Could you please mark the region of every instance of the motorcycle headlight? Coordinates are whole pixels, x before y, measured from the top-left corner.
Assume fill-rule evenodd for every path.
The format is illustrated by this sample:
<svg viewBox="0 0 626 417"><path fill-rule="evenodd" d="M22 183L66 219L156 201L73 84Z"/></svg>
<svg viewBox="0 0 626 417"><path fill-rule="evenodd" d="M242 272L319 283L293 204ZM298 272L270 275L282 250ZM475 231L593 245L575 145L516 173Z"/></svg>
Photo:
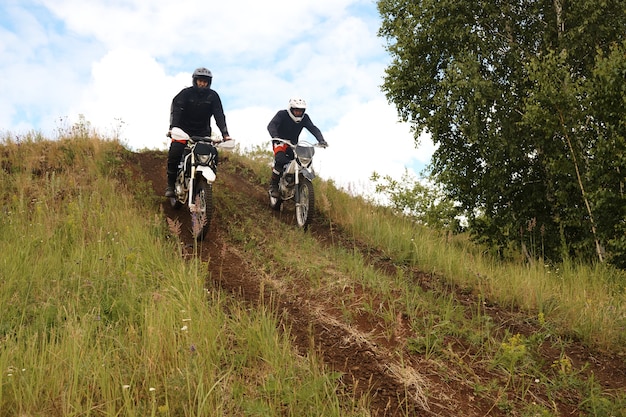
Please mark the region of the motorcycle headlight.
<svg viewBox="0 0 626 417"><path fill-rule="evenodd" d="M298 145L296 148L296 153L301 164L305 166L309 165L315 152L313 147L308 146L304 146Z"/></svg>
<svg viewBox="0 0 626 417"><path fill-rule="evenodd" d="M300 164L304 166L308 166L310 164L311 160L311 158L304 157L300 156L299 158Z"/></svg>
<svg viewBox="0 0 626 417"><path fill-rule="evenodd" d="M209 165L213 154L213 147L209 144L204 142L200 142L195 145L193 152L194 152L196 164L205 165Z"/></svg>
<svg viewBox="0 0 626 417"><path fill-rule="evenodd" d="M196 156L199 163L203 165L208 165L211 155L198 155Z"/></svg>

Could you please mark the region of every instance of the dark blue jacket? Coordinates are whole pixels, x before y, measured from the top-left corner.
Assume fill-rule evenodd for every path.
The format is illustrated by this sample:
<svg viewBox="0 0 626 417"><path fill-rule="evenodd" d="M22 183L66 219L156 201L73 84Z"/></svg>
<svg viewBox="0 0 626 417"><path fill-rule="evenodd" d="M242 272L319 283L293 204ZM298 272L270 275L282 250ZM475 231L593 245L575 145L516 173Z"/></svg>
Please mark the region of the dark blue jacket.
<svg viewBox="0 0 626 417"><path fill-rule="evenodd" d="M267 127L268 131L272 138L278 138L290 140L293 144L297 144L300 133L305 128L319 141L323 141L324 139L320 129L315 126L306 112L301 120L298 124L292 119L288 113L288 110L279 110L272 119Z"/></svg>
<svg viewBox="0 0 626 417"><path fill-rule="evenodd" d="M178 127L191 136L211 136L211 117L214 117L216 124L221 132L222 136L229 136L221 100L217 92L211 89L202 90L194 87L189 87L180 91L174 98L171 105L170 128Z"/></svg>

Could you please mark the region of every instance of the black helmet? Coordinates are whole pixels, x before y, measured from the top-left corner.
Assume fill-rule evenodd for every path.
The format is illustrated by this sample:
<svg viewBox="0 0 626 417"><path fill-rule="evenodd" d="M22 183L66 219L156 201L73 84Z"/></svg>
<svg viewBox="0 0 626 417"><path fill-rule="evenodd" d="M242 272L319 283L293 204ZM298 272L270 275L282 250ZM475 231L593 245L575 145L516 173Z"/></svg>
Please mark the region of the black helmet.
<svg viewBox="0 0 626 417"><path fill-rule="evenodd" d="M206 89L210 89L212 80L212 75L211 71L206 68L202 67L200 67L195 70L192 76L192 81L193 87L198 88L197 81L198 79L205 80L208 82Z"/></svg>

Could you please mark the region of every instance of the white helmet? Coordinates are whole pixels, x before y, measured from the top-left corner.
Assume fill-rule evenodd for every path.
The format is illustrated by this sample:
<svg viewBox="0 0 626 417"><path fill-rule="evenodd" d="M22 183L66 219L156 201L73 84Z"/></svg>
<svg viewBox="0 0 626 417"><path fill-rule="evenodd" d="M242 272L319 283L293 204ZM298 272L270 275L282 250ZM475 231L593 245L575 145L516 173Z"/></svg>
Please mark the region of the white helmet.
<svg viewBox="0 0 626 417"><path fill-rule="evenodd" d="M291 98L289 101L288 112L291 118L297 123L298 123L303 119L304 113L306 109L306 103L304 99L300 98ZM298 115L294 114L294 110L302 110Z"/></svg>

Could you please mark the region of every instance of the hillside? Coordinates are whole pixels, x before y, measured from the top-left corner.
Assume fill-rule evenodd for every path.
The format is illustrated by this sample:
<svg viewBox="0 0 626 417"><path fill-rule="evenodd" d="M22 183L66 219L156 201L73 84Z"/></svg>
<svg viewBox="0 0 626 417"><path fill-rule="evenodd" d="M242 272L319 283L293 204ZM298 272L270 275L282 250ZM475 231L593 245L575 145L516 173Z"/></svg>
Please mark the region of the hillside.
<svg viewBox="0 0 626 417"><path fill-rule="evenodd" d="M543 367L546 375L566 358L577 381L595 381L603 390L602 400L595 403L588 401L594 394L585 387L565 384L557 391L538 375L524 375L525 386L513 383L509 377L456 334L444 335L438 356L414 348L415 340L430 335L416 335L411 326L409 312L396 314L393 329L366 305L382 311L388 307L364 286L354 285L350 277L332 268L332 261L322 257L323 264L313 265L305 272L291 268L287 254L298 256L298 250L314 251L323 249L353 253L377 271L380 279L396 276L401 269L405 279L420 287L424 293L448 297L454 307L462 310L470 321L474 310L483 310L504 341L506 335L521 335L529 339L536 335L545 335L536 322L512 308L503 308L486 300L477 300L472 293L445 284L443 279L415 268L395 264L380 250L357 241L330 220L317 215L309 234L315 241L301 248L286 248L283 254L270 252L268 242L280 241L283 225L295 228L291 209L277 214L269 209L265 189L242 163L226 156L220 166L214 190L215 211L207 241L200 246L199 255L210 264L207 288L220 288L256 308L271 308L281 319L281 327L290 333L295 348L304 356L315 351L327 367L341 373L341 389L346 395L369 396L372 416L440 416L603 415L613 397L623 398L626 381L626 365L624 357L608 352L591 351L573 340L560 350L546 338L537 342L541 358L535 358ZM136 174L151 184L155 195L160 196L165 188L165 154L157 152L143 152L132 155L131 168L137 168ZM163 197L159 206L167 220L182 222L180 239L188 256L193 256L195 247L188 234L189 220L184 208L175 212ZM333 285L319 285L322 277L332 276ZM521 374L526 370L518 365Z"/></svg>

